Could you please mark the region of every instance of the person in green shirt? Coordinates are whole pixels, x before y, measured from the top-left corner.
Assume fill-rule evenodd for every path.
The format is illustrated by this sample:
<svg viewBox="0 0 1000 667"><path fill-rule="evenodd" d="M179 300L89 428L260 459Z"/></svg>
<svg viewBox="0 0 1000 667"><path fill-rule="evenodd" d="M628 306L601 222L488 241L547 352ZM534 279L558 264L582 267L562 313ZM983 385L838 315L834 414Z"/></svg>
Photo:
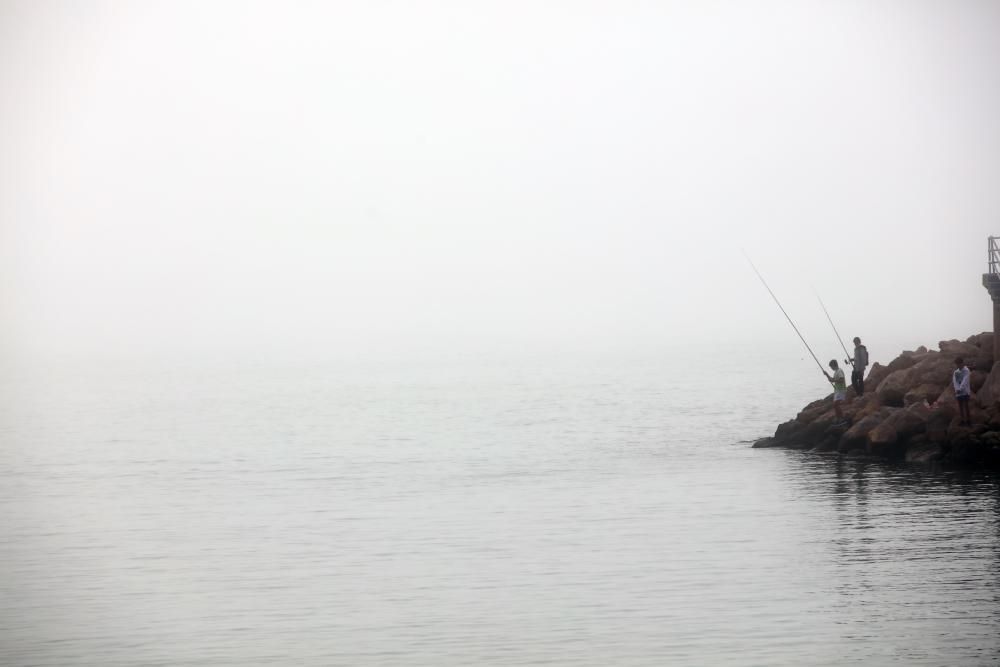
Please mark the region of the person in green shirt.
<svg viewBox="0 0 1000 667"><path fill-rule="evenodd" d="M829 365L834 372L832 376L824 371L824 373L833 386L834 391L833 400L834 409L837 417L837 421L834 425L841 425L846 423L843 414L842 405L846 398L846 393L847 389L844 371L840 369L836 360L830 360Z"/></svg>

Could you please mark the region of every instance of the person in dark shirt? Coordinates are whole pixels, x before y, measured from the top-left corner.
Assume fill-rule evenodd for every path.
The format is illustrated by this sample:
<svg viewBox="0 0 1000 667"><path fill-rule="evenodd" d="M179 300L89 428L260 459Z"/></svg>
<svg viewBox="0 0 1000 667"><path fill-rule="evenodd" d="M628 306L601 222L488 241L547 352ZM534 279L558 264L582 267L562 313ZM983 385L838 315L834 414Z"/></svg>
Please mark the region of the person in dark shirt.
<svg viewBox="0 0 1000 667"><path fill-rule="evenodd" d="M864 394L864 374L869 361L867 348L862 344L860 337L855 337L853 341L855 345L854 356L846 361L852 365L854 369L851 376L851 382L859 398Z"/></svg>

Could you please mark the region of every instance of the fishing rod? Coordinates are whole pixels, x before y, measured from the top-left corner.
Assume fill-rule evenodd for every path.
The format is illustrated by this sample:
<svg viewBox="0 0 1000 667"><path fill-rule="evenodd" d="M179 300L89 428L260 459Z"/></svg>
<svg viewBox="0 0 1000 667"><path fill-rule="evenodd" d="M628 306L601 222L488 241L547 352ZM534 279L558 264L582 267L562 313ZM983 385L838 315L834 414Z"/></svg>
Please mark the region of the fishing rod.
<svg viewBox="0 0 1000 667"><path fill-rule="evenodd" d="M751 267L788 321L824 375L828 374L794 323L760 273L748 255L744 252L744 256L750 264Z"/></svg>
<svg viewBox="0 0 1000 667"><path fill-rule="evenodd" d="M845 353L845 360L854 368L854 363L851 356L843 342L841 337L834 324L820 296L816 293L817 298L837 338L837 339Z"/></svg>

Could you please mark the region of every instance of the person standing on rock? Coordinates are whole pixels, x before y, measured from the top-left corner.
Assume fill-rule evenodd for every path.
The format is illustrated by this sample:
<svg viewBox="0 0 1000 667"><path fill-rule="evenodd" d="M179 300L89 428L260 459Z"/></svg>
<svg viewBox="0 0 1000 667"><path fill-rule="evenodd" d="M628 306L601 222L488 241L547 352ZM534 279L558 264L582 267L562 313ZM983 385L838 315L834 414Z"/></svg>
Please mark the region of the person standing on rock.
<svg viewBox="0 0 1000 667"><path fill-rule="evenodd" d="M953 385L960 412L960 425L971 426L971 421L969 403L971 394L970 379L971 374L962 357L955 358L956 369L953 374Z"/></svg>
<svg viewBox="0 0 1000 667"><path fill-rule="evenodd" d="M847 390L844 371L840 369L836 360L830 360L829 367L835 371L832 376L824 371L824 374L833 386L834 391L833 400L834 409L837 417L836 425L843 425L845 421L843 414L842 405L846 398L846 390Z"/></svg>
<svg viewBox="0 0 1000 667"><path fill-rule="evenodd" d="M853 341L855 345L853 358L848 358L847 363L853 364L853 369L851 379L852 385L856 392L857 397L863 396L864 392L864 374L869 361L867 348L861 342L860 337L855 337Z"/></svg>

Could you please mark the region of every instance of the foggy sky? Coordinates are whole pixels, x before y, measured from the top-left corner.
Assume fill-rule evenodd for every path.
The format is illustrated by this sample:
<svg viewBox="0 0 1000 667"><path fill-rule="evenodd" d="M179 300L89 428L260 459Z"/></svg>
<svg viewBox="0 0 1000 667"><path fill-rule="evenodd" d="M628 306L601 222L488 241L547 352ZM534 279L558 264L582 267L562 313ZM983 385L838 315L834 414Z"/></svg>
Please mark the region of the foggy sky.
<svg viewBox="0 0 1000 667"><path fill-rule="evenodd" d="M1000 3L903 1L893 2L0 2L0 351L10 357L288 352L306 354L349 348L362 355L429 345L472 349L514 344L673 344L699 340L797 340L740 253L750 255L808 339L831 351L835 342L813 292L821 294L845 339L857 334L894 350L991 329L990 299L981 285L987 237L1000 231Z"/></svg>

